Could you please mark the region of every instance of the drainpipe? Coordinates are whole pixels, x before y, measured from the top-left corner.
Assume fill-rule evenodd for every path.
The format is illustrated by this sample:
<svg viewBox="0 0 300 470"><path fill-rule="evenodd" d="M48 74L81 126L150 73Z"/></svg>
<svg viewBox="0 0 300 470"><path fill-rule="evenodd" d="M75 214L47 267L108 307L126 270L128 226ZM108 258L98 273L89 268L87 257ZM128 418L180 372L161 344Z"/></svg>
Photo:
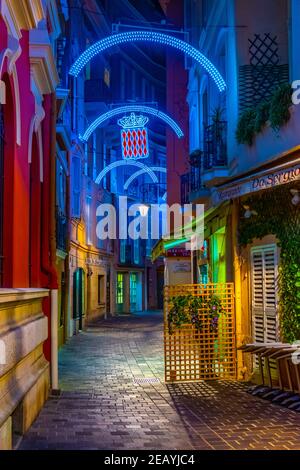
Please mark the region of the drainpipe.
<svg viewBox="0 0 300 470"><path fill-rule="evenodd" d="M51 372L51 388L53 393L58 393L58 326L58 290L57 273L55 268L56 250L56 216L55 212L56 184L56 167L55 163L56 159L56 96L54 93L45 100L46 114L49 112L51 117L49 124L48 133L44 133L47 138L44 142L46 156L50 149L50 155L46 166L44 186L48 180L48 186L46 190L46 194L43 199L43 240L44 244L41 257L42 271L48 279L47 286L50 290L50 301L51 305L49 322L50 344Z"/></svg>
<svg viewBox="0 0 300 470"><path fill-rule="evenodd" d="M51 292L51 383L52 393L58 391L59 387L58 386L58 327L57 329L58 323L58 289L52 289Z"/></svg>

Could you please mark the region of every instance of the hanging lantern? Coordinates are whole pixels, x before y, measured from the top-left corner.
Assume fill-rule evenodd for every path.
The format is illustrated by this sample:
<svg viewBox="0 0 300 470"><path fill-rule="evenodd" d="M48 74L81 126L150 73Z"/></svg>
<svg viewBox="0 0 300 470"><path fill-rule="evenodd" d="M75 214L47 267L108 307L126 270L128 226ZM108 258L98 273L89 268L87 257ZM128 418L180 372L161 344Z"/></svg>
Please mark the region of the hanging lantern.
<svg viewBox="0 0 300 470"><path fill-rule="evenodd" d="M124 116L122 119L118 120L118 125L122 127L121 134L121 138L122 156L124 160L131 159L136 160L149 157L148 132L145 126L149 121L149 119L142 115L136 115L135 113L131 113L130 116Z"/></svg>

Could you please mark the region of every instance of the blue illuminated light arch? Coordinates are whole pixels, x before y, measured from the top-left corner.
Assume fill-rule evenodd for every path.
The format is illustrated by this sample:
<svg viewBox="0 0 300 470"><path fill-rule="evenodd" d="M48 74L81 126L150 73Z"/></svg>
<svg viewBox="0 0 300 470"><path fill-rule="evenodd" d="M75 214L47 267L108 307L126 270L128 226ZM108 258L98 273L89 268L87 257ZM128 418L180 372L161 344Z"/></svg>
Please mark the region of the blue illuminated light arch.
<svg viewBox="0 0 300 470"><path fill-rule="evenodd" d="M158 179L154 172L148 167L140 162L131 160L127 161L123 160L119 160L112 163L106 167L100 172L95 181L96 184L100 184L101 180L105 177L107 173L116 168L122 166L126 166L128 165L135 166L141 169L145 172L147 172L152 179L154 183L158 183Z"/></svg>
<svg viewBox="0 0 300 470"><path fill-rule="evenodd" d="M79 136L80 140L87 142L92 133L102 124L106 121L116 116L132 112L139 112L150 115L154 116L159 119L163 121L171 127L178 137L181 138L185 135L179 126L171 117L159 110L148 106L140 105L127 105L125 106L119 107L111 110L99 116L88 128L82 136Z"/></svg>
<svg viewBox="0 0 300 470"><path fill-rule="evenodd" d="M70 69L70 74L77 77L81 71L92 58L107 49L120 44L136 42L150 42L163 44L179 50L196 61L204 68L214 81L221 93L226 89L226 84L221 74L206 56L188 43L170 35L158 32L144 31L132 31L130 32L125 32L109 36L97 42L82 53Z"/></svg>
<svg viewBox="0 0 300 470"><path fill-rule="evenodd" d="M140 169L142 170L139 170L130 176L127 180L124 185L124 190L128 190L129 185L137 178L142 175L149 172L145 169ZM167 173L167 169L166 168L158 167L147 167L147 169L152 171L155 172Z"/></svg>

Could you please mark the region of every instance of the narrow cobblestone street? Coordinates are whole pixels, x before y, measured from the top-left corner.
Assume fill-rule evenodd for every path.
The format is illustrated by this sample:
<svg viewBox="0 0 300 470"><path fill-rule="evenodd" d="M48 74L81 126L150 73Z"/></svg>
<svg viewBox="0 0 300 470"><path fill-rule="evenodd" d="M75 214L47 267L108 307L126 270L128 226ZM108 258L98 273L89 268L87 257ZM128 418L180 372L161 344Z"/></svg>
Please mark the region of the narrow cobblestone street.
<svg viewBox="0 0 300 470"><path fill-rule="evenodd" d="M163 360L162 315L158 313L126 316L105 320L70 340L60 353L60 382L62 393L60 397L51 397L30 430L23 439L20 449L152 449L156 450L205 449L300 449L300 414L251 396L247 394L243 384L223 382L211 382L194 384L164 385Z"/></svg>

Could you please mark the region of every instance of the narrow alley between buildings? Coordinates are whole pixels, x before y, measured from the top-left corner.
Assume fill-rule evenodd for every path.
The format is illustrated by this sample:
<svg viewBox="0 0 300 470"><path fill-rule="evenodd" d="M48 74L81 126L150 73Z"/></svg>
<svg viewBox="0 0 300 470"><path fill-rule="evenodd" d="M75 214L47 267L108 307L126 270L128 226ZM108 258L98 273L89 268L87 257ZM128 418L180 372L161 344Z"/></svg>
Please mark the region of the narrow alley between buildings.
<svg viewBox="0 0 300 470"><path fill-rule="evenodd" d="M144 312L143 314L114 317L101 321L70 341L60 352L60 381L62 392L60 397L52 396L21 443L20 449L124 449L169 449L173 450L188 449L218 450L247 449L300 449L300 414L270 403L246 393L247 385L236 382L218 381L165 385L164 378L162 315L158 312Z"/></svg>

